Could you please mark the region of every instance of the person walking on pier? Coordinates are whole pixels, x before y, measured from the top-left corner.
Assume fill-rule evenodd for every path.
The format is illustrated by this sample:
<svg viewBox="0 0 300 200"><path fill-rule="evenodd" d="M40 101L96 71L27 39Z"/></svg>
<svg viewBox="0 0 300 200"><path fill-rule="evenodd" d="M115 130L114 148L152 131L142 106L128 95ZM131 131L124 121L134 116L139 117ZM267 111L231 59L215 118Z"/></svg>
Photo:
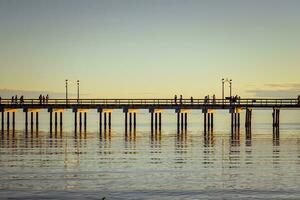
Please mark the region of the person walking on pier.
<svg viewBox="0 0 300 200"><path fill-rule="evenodd" d="M15 104L18 104L18 98L16 94L15 97Z"/></svg>
<svg viewBox="0 0 300 200"><path fill-rule="evenodd" d="M217 103L216 102L216 98L214 93L213 98L213 104Z"/></svg>
<svg viewBox="0 0 300 200"><path fill-rule="evenodd" d="M177 95L175 95L174 98L174 103L177 104Z"/></svg>
<svg viewBox="0 0 300 200"><path fill-rule="evenodd" d="M23 104L24 103L24 99L23 94L20 98L20 104Z"/></svg>
<svg viewBox="0 0 300 200"><path fill-rule="evenodd" d="M41 105L42 103L42 95L40 93L39 97L39 101Z"/></svg>
<svg viewBox="0 0 300 200"><path fill-rule="evenodd" d="M191 95L191 104L193 104L193 97Z"/></svg>
<svg viewBox="0 0 300 200"><path fill-rule="evenodd" d="M48 93L46 96L46 104L48 104L49 97Z"/></svg>
<svg viewBox="0 0 300 200"><path fill-rule="evenodd" d="M14 103L14 96L12 96L11 101L11 103Z"/></svg>
<svg viewBox="0 0 300 200"><path fill-rule="evenodd" d="M45 96L44 95L42 96L43 104L45 104L46 100Z"/></svg>
<svg viewBox="0 0 300 200"><path fill-rule="evenodd" d="M180 104L184 103L183 102L183 98L181 94L180 96Z"/></svg>

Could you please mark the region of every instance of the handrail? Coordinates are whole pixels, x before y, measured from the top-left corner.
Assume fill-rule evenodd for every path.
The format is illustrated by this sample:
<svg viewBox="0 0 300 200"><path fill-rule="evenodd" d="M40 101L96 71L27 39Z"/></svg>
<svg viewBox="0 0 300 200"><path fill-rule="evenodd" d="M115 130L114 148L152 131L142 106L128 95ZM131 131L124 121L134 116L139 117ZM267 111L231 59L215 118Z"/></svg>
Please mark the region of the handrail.
<svg viewBox="0 0 300 200"><path fill-rule="evenodd" d="M15 104L30 105L28 104L35 105L47 105L51 104L56 105L64 104L71 105L95 105L99 104L112 105L300 105L300 99L296 98L244 98L233 100L235 99L186 99L188 98L182 99L176 99L178 100L167 98L150 98L146 99L140 98L135 99L121 98L120 99L116 98L112 98L108 99L67 99L69 100L63 99L50 99L46 100L34 99L23 99L21 103L20 98L16 101L11 99L0 99L0 105L10 105Z"/></svg>

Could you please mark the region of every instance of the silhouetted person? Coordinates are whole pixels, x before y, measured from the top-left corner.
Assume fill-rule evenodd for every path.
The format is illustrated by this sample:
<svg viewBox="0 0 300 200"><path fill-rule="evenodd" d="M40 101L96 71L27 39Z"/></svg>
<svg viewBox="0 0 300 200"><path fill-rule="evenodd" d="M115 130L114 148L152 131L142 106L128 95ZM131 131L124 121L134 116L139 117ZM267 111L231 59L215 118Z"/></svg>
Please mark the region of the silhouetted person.
<svg viewBox="0 0 300 200"><path fill-rule="evenodd" d="M23 104L24 103L24 99L23 94L20 98L20 104Z"/></svg>
<svg viewBox="0 0 300 200"><path fill-rule="evenodd" d="M46 102L48 105L49 96L47 93L46 98Z"/></svg>
<svg viewBox="0 0 300 200"><path fill-rule="evenodd" d="M183 98L181 94L180 97L180 104L184 103L182 102Z"/></svg>
<svg viewBox="0 0 300 200"><path fill-rule="evenodd" d="M18 98L16 94L15 96L15 104L19 103L18 102Z"/></svg>
<svg viewBox="0 0 300 200"><path fill-rule="evenodd" d="M44 105L46 100L44 95L42 97L43 103Z"/></svg>
<svg viewBox="0 0 300 200"><path fill-rule="evenodd" d="M11 101L11 103L14 103L14 96L12 96Z"/></svg>
<svg viewBox="0 0 300 200"><path fill-rule="evenodd" d="M214 93L213 98L213 104L217 103L216 102L216 98Z"/></svg>
<svg viewBox="0 0 300 200"><path fill-rule="evenodd" d="M193 97L191 95L191 104L193 104Z"/></svg>
<svg viewBox="0 0 300 200"><path fill-rule="evenodd" d="M42 95L40 93L39 97L39 101L41 105L42 103Z"/></svg>
<svg viewBox="0 0 300 200"><path fill-rule="evenodd" d="M177 104L177 94L176 96L175 94L174 99L175 104Z"/></svg>

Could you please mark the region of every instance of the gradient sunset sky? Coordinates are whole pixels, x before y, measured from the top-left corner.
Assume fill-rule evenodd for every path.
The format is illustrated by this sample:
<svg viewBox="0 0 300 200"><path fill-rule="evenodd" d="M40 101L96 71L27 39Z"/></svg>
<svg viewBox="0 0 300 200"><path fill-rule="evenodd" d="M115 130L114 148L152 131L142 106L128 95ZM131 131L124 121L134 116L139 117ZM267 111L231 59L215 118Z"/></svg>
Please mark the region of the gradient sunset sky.
<svg viewBox="0 0 300 200"><path fill-rule="evenodd" d="M101 1L81 0L0 0L0 95L5 95L5 91L44 91L64 94L64 80L69 79L70 92L76 93L76 79L81 81L81 91L84 97L97 97L101 98L116 97L134 97L138 98L149 97L172 97L176 94L182 94L186 97L202 98L206 94L221 96L221 79L228 77L233 79L234 92L242 96L281 96L290 95L294 97L300 93L300 0L226 0L222 1L206 0L106 0Z"/></svg>

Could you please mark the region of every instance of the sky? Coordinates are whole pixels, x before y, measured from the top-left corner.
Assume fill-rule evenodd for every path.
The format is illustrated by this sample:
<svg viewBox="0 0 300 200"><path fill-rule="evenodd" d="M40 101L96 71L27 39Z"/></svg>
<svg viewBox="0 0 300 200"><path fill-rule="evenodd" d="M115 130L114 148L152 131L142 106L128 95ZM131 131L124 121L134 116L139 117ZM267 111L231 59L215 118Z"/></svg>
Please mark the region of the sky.
<svg viewBox="0 0 300 200"><path fill-rule="evenodd" d="M69 79L69 92L74 96L76 92L76 80L80 80L80 92L82 98L171 98L176 94L181 94L185 97L204 98L202 96L215 94L221 98L221 78L229 78L233 80L233 93L245 97L263 96L294 97L300 93L300 1L296 0L229 0L223 1L209 0L85 0L0 0L0 96L8 96L15 93L36 96L39 92L48 93L53 96L63 96L65 89L65 79Z"/></svg>

